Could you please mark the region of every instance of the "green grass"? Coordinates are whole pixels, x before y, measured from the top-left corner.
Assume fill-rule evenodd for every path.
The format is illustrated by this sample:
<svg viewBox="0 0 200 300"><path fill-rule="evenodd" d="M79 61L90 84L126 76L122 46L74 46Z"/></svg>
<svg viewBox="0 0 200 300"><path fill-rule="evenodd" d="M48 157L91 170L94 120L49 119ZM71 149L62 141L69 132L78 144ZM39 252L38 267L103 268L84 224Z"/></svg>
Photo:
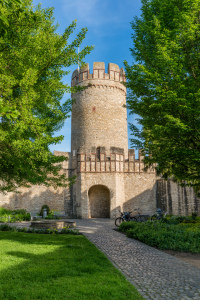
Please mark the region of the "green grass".
<svg viewBox="0 0 200 300"><path fill-rule="evenodd" d="M62 299L81 299L135 299L139 300L143 298L129 282L125 278L95 246L82 235L77 236L59 235L43 235L12 232L0 232L0 299L4 300L27 299Z"/></svg>

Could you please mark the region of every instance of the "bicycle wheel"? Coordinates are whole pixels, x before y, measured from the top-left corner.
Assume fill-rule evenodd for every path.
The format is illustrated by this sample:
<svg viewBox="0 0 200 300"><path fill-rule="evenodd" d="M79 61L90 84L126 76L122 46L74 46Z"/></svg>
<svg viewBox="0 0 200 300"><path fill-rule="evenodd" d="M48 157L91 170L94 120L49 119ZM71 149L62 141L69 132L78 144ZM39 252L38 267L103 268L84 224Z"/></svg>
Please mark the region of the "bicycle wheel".
<svg viewBox="0 0 200 300"><path fill-rule="evenodd" d="M157 216L155 215L154 214L151 218L151 221L156 221L157 220Z"/></svg>
<svg viewBox="0 0 200 300"><path fill-rule="evenodd" d="M130 217L130 221L132 221L137 222L137 218L133 217Z"/></svg>
<svg viewBox="0 0 200 300"><path fill-rule="evenodd" d="M123 218L119 217L117 219L116 217L115 224L118 228L123 221L124 221Z"/></svg>

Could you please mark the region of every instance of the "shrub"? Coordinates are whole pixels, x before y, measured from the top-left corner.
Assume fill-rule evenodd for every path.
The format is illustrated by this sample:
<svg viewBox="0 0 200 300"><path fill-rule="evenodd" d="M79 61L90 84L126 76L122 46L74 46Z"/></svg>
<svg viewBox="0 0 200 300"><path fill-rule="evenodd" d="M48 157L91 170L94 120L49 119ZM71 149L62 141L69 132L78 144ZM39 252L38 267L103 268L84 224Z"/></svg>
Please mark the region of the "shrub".
<svg viewBox="0 0 200 300"><path fill-rule="evenodd" d="M27 213L26 209L16 209L18 210L14 210L13 209L12 214L19 214L23 215L27 214Z"/></svg>
<svg viewBox="0 0 200 300"><path fill-rule="evenodd" d="M0 231L16 231L16 228L14 227L12 227L6 224L2 224L4 225L0 225Z"/></svg>
<svg viewBox="0 0 200 300"><path fill-rule="evenodd" d="M159 247L157 248L162 249L167 249L181 251L191 252L196 253L200 253L200 224L192 224L182 223L177 225L164 223L158 221L152 222L148 221L144 223L134 222L128 222L120 224L119 230L127 232L127 236L137 239L151 246Z"/></svg>
<svg viewBox="0 0 200 300"><path fill-rule="evenodd" d="M61 219L59 217L55 215L54 217L54 212L56 212L52 210L50 211L49 212L49 213L45 219L51 219L49 220L54 219Z"/></svg>
<svg viewBox="0 0 200 300"><path fill-rule="evenodd" d="M12 210L10 210L0 207L0 216L4 215L8 215L12 213Z"/></svg>
<svg viewBox="0 0 200 300"><path fill-rule="evenodd" d="M27 232L27 228L23 227L24 228L17 228L17 231L20 232Z"/></svg>
<svg viewBox="0 0 200 300"><path fill-rule="evenodd" d="M62 230L52 229L40 229L28 228L28 229L24 227L22 228L17 228L13 226L12 227L6 224L2 224L4 225L0 225L0 231L12 231L28 233L46 234L68 234L77 235L79 234L79 230L72 228L74 229L70 229L66 227L65 226Z"/></svg>
<svg viewBox="0 0 200 300"><path fill-rule="evenodd" d="M60 233L63 234L69 234L78 235L79 234L79 230L75 229L72 229L65 227L62 229L61 229Z"/></svg>
<svg viewBox="0 0 200 300"><path fill-rule="evenodd" d="M30 221L31 217L29 213L24 209L16 210L10 210L2 208L0 208L0 222L9 222L26 221Z"/></svg>
<svg viewBox="0 0 200 300"><path fill-rule="evenodd" d="M41 207L40 216L43 216L43 209L47 209L47 216L49 214L50 210L49 206L45 204L46 205L44 205Z"/></svg>
<svg viewBox="0 0 200 300"><path fill-rule="evenodd" d="M192 218L194 221L197 217L197 214L198 213L194 212L192 214Z"/></svg>
<svg viewBox="0 0 200 300"><path fill-rule="evenodd" d="M118 229L120 231L125 232L129 229L131 228L135 228L137 226L137 222L133 221L129 221L131 222L125 222L121 223Z"/></svg>

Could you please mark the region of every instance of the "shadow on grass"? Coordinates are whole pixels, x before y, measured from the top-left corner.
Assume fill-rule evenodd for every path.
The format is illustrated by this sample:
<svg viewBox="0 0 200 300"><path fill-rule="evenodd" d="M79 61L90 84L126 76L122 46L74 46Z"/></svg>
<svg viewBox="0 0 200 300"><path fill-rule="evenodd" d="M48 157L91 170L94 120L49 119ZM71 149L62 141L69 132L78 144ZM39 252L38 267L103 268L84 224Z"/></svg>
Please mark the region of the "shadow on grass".
<svg viewBox="0 0 200 300"><path fill-rule="evenodd" d="M134 289L112 265L102 253L90 242L83 236L51 235L45 235L5 232L0 232L1 246L0 255L1 259L0 272L0 299L96 299L142 299Z"/></svg>

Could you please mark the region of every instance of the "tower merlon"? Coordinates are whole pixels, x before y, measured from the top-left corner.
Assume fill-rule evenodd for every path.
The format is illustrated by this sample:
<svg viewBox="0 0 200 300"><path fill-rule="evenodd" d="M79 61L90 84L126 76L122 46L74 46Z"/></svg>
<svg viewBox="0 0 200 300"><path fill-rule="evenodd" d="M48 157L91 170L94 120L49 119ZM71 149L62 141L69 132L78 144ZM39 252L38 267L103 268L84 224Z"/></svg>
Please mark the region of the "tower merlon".
<svg viewBox="0 0 200 300"><path fill-rule="evenodd" d="M93 73L90 73L89 67L88 63L79 69L81 70L76 69L72 74L72 78L71 85L74 86L86 80L109 80L122 83L126 81L125 72L123 68L119 68L118 64L110 63L108 65L108 71L106 74L105 67L105 63L103 62L94 62L93 65Z"/></svg>

